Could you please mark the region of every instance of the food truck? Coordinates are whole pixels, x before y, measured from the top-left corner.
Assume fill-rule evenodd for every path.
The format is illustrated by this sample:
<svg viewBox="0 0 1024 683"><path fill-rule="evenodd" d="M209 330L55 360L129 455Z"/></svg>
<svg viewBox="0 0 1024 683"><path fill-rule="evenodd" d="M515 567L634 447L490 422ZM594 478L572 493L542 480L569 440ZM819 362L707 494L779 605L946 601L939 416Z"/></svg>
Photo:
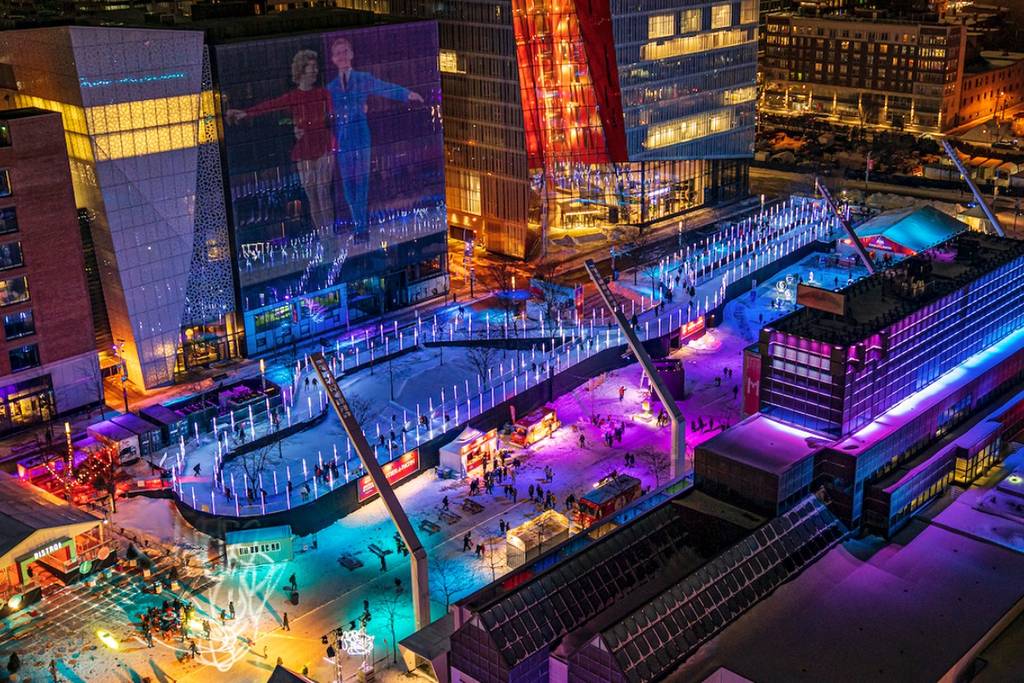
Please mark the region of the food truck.
<svg viewBox="0 0 1024 683"><path fill-rule="evenodd" d="M614 473L600 481L594 489L582 497L578 502L573 521L581 528L586 528L624 507L632 501L640 497L641 493L641 482L638 478L628 475Z"/></svg>
<svg viewBox="0 0 1024 683"><path fill-rule="evenodd" d="M498 447L497 428L484 432L468 426L462 433L451 442L440 448L439 456L439 467L451 470L456 476L462 478L483 476L485 464L489 465L493 459Z"/></svg>
<svg viewBox="0 0 1024 683"><path fill-rule="evenodd" d="M569 538L569 520L563 515L554 510L546 510L541 514L506 532L506 562L511 569L519 567Z"/></svg>
<svg viewBox="0 0 1024 683"><path fill-rule="evenodd" d="M510 439L515 444L523 447L528 446L550 436L556 430L561 426L555 409L552 405L548 404L527 414L515 422Z"/></svg>

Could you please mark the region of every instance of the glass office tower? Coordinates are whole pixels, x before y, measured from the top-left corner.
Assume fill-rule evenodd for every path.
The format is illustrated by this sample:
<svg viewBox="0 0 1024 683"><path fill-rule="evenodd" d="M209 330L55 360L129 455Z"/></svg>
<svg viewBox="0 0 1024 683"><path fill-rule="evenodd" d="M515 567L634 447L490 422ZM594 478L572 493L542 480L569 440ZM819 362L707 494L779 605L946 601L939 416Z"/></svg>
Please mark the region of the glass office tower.
<svg viewBox="0 0 1024 683"><path fill-rule="evenodd" d="M542 251L541 235L554 239L598 232L610 237L617 226L644 224L743 195L747 186L747 159L753 152L757 2L676 2L601 0L587 4L579 0L427 3L422 0L341 0L346 6L401 16L432 17L439 19L449 221L454 233L472 235L493 252L528 258Z"/></svg>

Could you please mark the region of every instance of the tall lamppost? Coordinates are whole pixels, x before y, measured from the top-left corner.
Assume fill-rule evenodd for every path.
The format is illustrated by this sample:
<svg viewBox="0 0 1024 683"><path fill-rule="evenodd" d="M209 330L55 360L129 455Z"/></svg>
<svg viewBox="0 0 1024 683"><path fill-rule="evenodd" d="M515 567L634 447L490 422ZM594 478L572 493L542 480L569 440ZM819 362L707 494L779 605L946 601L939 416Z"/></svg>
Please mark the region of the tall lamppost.
<svg viewBox="0 0 1024 683"><path fill-rule="evenodd" d="M122 339L112 346L120 368L120 379L125 413L129 413L129 404L126 383L128 379L126 360L123 354L125 343Z"/></svg>

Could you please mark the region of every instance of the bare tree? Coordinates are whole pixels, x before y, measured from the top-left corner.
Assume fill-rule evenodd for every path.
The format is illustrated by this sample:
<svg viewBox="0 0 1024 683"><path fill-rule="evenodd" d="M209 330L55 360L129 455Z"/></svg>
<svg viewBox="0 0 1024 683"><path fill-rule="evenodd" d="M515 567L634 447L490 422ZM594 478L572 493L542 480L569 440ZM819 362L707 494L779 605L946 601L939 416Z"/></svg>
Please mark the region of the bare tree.
<svg viewBox="0 0 1024 683"><path fill-rule="evenodd" d="M539 289L544 298L545 310L545 316L550 321L556 319L561 311L567 313L572 310L574 303L572 299L567 299L565 295L567 287L558 283L552 264L541 263L535 268L531 284Z"/></svg>
<svg viewBox="0 0 1024 683"><path fill-rule="evenodd" d="M445 612L449 611L451 603L456 596L472 587L473 583L473 577L464 563L440 552L435 552L430 561L431 576L430 581L434 593L444 598Z"/></svg>
<svg viewBox="0 0 1024 683"><path fill-rule="evenodd" d="M641 463L647 466L655 480L655 488L658 488L663 482L667 482L670 469L670 461L667 453L650 446L645 446L635 452Z"/></svg>
<svg viewBox="0 0 1024 683"><path fill-rule="evenodd" d="M657 261L653 261L646 264L640 269L645 277L650 279L652 287L652 304L658 293L658 279L661 274L661 269Z"/></svg>
<svg viewBox="0 0 1024 683"><path fill-rule="evenodd" d="M375 410L374 406L370 400L355 394L348 394L346 398L351 412L359 424L362 425L369 421Z"/></svg>
<svg viewBox="0 0 1024 683"><path fill-rule="evenodd" d="M403 608L409 601L404 589L401 585L397 585L392 591L386 591L377 603L383 611L387 623L390 631L393 663L397 663L397 647L395 627Z"/></svg>
<svg viewBox="0 0 1024 683"><path fill-rule="evenodd" d="M480 378L483 387L488 387L488 371L497 363L499 352L495 347L482 345L467 347L466 358L470 365Z"/></svg>
<svg viewBox="0 0 1024 683"><path fill-rule="evenodd" d="M248 452L237 455L235 459L248 479L249 483L255 489L258 485L260 476L269 466L279 463L281 459L281 440L279 439L274 442ZM258 490L258 495L263 495ZM277 455L274 459L275 450Z"/></svg>
<svg viewBox="0 0 1024 683"><path fill-rule="evenodd" d="M506 321L513 317L516 307L516 301L510 294L516 287L515 279L517 272L516 268L510 260L502 259L494 262L486 272L486 281L493 293L497 295L499 305L504 311Z"/></svg>
<svg viewBox="0 0 1024 683"><path fill-rule="evenodd" d="M633 224L627 224L619 228L617 241L622 250L630 254L632 265L634 269L634 284L637 284L637 270L644 261L650 246L653 236L648 226Z"/></svg>

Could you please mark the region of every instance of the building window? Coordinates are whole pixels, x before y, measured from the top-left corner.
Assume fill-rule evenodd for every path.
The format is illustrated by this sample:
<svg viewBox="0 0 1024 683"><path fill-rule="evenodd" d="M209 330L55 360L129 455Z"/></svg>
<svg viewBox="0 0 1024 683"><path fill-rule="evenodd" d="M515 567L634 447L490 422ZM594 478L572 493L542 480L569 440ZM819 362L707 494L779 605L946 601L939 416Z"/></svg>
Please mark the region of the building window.
<svg viewBox="0 0 1024 683"><path fill-rule="evenodd" d="M732 7L731 3L724 3L713 5L711 9L711 29L717 29L723 28L731 26L732 21Z"/></svg>
<svg viewBox="0 0 1024 683"><path fill-rule="evenodd" d="M17 232L18 226L15 207L5 207L0 209L0 234L7 234Z"/></svg>
<svg viewBox="0 0 1024 683"><path fill-rule="evenodd" d="M31 310L23 311L4 315L3 321L4 325L5 339L10 340L19 338L34 334L34 318Z"/></svg>
<svg viewBox="0 0 1024 683"><path fill-rule="evenodd" d="M702 11L699 9L683 10L680 15L680 33L688 33L699 32L702 27Z"/></svg>
<svg viewBox="0 0 1024 683"><path fill-rule="evenodd" d="M4 270L19 267L24 265L20 241L0 244L0 270Z"/></svg>
<svg viewBox="0 0 1024 683"><path fill-rule="evenodd" d="M11 146L10 129L8 123L0 123L0 147L7 147Z"/></svg>
<svg viewBox="0 0 1024 683"><path fill-rule="evenodd" d="M648 39L655 39L667 37L674 35L675 31L675 18L674 14L661 14L648 17Z"/></svg>
<svg viewBox="0 0 1024 683"><path fill-rule="evenodd" d="M740 22L743 24L754 23L758 23L758 4L756 0L742 0L741 9Z"/></svg>
<svg viewBox="0 0 1024 683"><path fill-rule="evenodd" d="M458 56L456 52L451 50L440 50L439 55L439 68L442 73L465 73L465 68L460 68Z"/></svg>
<svg viewBox="0 0 1024 683"><path fill-rule="evenodd" d="M280 328L286 327L290 325L292 321L292 308L291 304L287 304L256 314L254 323L256 335Z"/></svg>
<svg viewBox="0 0 1024 683"><path fill-rule="evenodd" d="M10 196L12 192L9 173L9 169L0 169L0 197Z"/></svg>
<svg viewBox="0 0 1024 683"><path fill-rule="evenodd" d="M6 306L29 300L29 293L26 276L21 276L4 280L0 280L0 306Z"/></svg>
<svg viewBox="0 0 1024 683"><path fill-rule="evenodd" d="M9 356L11 372L15 372L39 366L40 364L38 349L38 345L32 344L20 347L9 351Z"/></svg>

